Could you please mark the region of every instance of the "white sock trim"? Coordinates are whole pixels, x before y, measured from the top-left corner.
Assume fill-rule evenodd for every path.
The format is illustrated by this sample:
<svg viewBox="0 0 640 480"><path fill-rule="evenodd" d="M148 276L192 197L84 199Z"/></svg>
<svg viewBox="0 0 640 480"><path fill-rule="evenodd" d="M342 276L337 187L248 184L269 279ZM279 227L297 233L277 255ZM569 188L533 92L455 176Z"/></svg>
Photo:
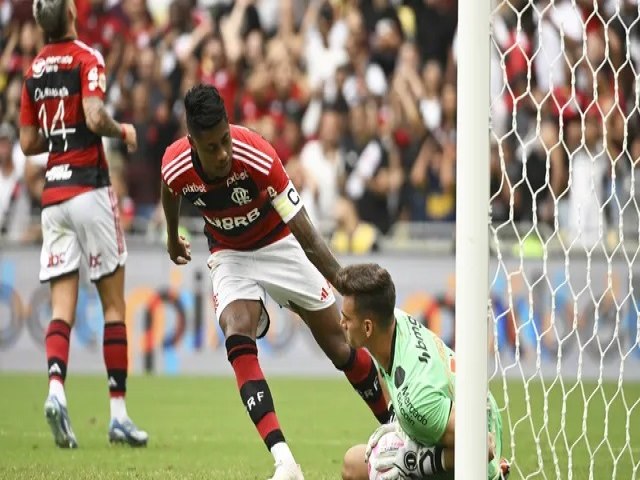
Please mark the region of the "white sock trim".
<svg viewBox="0 0 640 480"><path fill-rule="evenodd" d="M67 405L67 401L64 386L59 380L55 379L51 379L49 382L49 395L55 397L60 403L62 405L66 407Z"/></svg>
<svg viewBox="0 0 640 480"><path fill-rule="evenodd" d="M276 464L287 464L296 463L292 453L286 442L279 442L274 445L270 450L274 458Z"/></svg>
<svg viewBox="0 0 640 480"><path fill-rule="evenodd" d="M110 397L110 406L111 418L117 420L121 422L129 418L127 412L125 399L122 395L117 397Z"/></svg>

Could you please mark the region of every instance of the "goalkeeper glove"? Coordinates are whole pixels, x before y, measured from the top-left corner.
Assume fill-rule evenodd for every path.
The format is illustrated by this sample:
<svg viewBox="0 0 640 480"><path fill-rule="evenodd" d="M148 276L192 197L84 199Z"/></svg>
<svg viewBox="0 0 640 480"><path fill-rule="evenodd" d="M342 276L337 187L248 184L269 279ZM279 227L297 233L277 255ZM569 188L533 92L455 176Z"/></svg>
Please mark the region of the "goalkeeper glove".
<svg viewBox="0 0 640 480"><path fill-rule="evenodd" d="M365 452L365 462L368 463L372 451L384 435L390 432L397 432L402 430L399 425L396 421L392 421L392 422L380 425L373 433L369 438Z"/></svg>
<svg viewBox="0 0 640 480"><path fill-rule="evenodd" d="M404 444L401 448L387 450L381 453L375 458L371 459L371 467L380 472L380 480L419 479L439 473L445 472L444 457L444 449L438 446L432 447L421 446L406 435L399 427L395 431L398 436L404 440ZM390 424L383 434L392 431Z"/></svg>

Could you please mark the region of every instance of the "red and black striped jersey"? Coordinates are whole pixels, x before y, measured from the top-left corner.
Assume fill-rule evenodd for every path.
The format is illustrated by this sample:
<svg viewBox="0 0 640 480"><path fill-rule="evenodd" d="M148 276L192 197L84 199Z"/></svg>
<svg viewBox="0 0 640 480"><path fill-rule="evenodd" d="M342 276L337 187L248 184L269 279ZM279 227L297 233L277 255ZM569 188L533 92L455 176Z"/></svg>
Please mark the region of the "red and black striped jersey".
<svg viewBox="0 0 640 480"><path fill-rule="evenodd" d="M22 91L20 117L20 125L38 127L49 142L49 156L47 166L45 188L42 197L42 205L47 206L64 201L81 193L110 184L108 170L101 137L90 131L86 125L82 103L83 98L93 96L104 98L106 88L105 65L101 54L78 40L69 39L47 44L35 58L25 77Z"/></svg>
<svg viewBox="0 0 640 480"><path fill-rule="evenodd" d="M199 209L205 221L205 231L211 252L223 249L252 250L268 245L291 234L286 224L302 207L302 203L273 147L257 133L238 125L230 125L233 152L231 169L228 175L211 183L207 183L196 153L191 147L186 136L175 142L166 150L162 163L162 178L172 193L186 198Z"/></svg>

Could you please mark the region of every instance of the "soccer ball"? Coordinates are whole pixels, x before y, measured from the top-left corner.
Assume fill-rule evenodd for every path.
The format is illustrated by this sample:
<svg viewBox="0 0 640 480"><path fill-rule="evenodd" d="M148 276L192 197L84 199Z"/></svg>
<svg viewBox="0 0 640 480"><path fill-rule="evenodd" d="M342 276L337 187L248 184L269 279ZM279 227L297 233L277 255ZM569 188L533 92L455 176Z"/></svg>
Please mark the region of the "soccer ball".
<svg viewBox="0 0 640 480"><path fill-rule="evenodd" d="M375 463L375 459L380 455L390 450L396 450L403 447L405 443L403 439L395 432L388 432L382 436L371 452L368 463L368 468L369 480L379 480L381 474L388 470L380 472L372 467L372 463Z"/></svg>

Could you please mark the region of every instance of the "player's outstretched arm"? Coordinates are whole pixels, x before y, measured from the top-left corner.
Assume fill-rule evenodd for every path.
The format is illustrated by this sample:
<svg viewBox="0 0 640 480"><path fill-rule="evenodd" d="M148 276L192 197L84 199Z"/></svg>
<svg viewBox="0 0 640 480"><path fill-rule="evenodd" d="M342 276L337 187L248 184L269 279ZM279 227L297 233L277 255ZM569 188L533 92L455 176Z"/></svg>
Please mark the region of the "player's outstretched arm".
<svg viewBox="0 0 640 480"><path fill-rule="evenodd" d="M179 235L179 216L181 201L181 197L173 195L166 184L162 181L161 188L161 200L166 222L167 236L167 250L172 261L179 265L183 265L187 263L191 260L190 249L190 244L185 238Z"/></svg>
<svg viewBox="0 0 640 480"><path fill-rule="evenodd" d="M303 206L287 224L302 247L306 255L313 264L330 283L334 285L336 276L340 266L337 260L311 221L304 207Z"/></svg>
<svg viewBox="0 0 640 480"><path fill-rule="evenodd" d="M114 138L121 138L127 145L129 151L132 152L136 150L137 146L137 138L135 128L130 124L116 122L106 110L103 100L97 96L89 96L82 99L83 109L87 126L90 130L98 135Z"/></svg>
<svg viewBox="0 0 640 480"><path fill-rule="evenodd" d="M35 156L44 153L48 151L48 143L45 137L40 133L38 128L34 126L20 126L19 139L21 148L25 156Z"/></svg>

